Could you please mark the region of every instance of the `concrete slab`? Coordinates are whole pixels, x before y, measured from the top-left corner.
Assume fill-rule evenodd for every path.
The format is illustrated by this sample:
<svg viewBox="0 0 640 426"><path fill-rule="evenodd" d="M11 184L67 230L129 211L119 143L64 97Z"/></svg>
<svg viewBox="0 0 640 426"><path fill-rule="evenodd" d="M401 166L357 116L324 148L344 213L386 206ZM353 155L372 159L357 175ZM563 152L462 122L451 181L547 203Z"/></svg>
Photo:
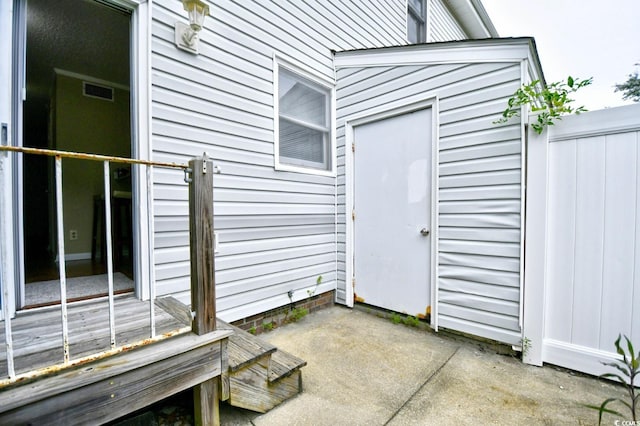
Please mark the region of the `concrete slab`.
<svg viewBox="0 0 640 426"><path fill-rule="evenodd" d="M309 315L300 321L261 335L267 341L306 360L309 364L302 369L304 392L263 415L223 406L221 413L223 425L335 425L529 424L597 424L597 413L580 404L598 404L608 397L623 395L622 388L590 378L550 367L541 368L523 365L519 359L484 351L480 345L457 341L427 331L396 324L373 314L341 307L335 307Z"/></svg>
<svg viewBox="0 0 640 426"><path fill-rule="evenodd" d="M523 364L519 359L480 351L476 348L466 345L461 347L432 380L426 384L388 424L396 426L433 424L427 420L436 419L438 425L478 424L483 425L495 424L502 425L586 425L597 424L598 412L587 408L583 404L597 405L610 396L622 396L621 388L592 378L549 367L540 368Z"/></svg>

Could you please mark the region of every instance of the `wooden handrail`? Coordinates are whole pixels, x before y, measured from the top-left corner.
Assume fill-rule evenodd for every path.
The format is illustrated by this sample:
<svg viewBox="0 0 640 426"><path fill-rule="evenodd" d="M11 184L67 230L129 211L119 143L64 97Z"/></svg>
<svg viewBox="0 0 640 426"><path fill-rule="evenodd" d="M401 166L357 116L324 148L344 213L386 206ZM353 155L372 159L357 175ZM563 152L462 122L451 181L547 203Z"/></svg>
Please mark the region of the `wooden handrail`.
<svg viewBox="0 0 640 426"><path fill-rule="evenodd" d="M188 165L184 164L144 160L105 155L84 153L47 149L25 147L7 146L0 146L0 151L17 152L27 154L41 155L54 157L71 158L99 161L106 161L118 163L133 164L181 169L186 170Z"/></svg>

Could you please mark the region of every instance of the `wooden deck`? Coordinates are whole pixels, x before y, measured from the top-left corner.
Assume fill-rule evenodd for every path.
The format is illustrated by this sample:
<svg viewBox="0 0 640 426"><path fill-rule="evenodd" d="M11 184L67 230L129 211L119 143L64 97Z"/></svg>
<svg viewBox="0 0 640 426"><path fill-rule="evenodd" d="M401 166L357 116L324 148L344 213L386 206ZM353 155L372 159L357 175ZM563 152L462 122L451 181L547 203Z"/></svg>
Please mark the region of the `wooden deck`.
<svg viewBox="0 0 640 426"><path fill-rule="evenodd" d="M59 305L46 308L22 311L11 321L15 371L18 376L27 372L63 363L62 334L62 322ZM107 298L68 304L68 322L70 354L71 361L110 350L109 312ZM150 336L150 309L148 301L140 301L132 295L115 297L116 346L121 347L148 340ZM164 336L188 333L191 329L161 308L162 303L156 303L155 311L156 329L156 336ZM0 383L8 377L6 353L3 349L0 354ZM4 342L4 327L0 325L0 342Z"/></svg>
<svg viewBox="0 0 640 426"><path fill-rule="evenodd" d="M163 399L176 393L216 379L228 368L226 364L226 343L231 331L221 330L201 335L187 333L129 351L123 352L114 356L71 368L57 374L24 383L17 383L0 390L0 424L60 424L68 425L101 424L111 421ZM213 420L207 420L202 424L217 424L217 397L214 393L208 401L210 410L215 410Z"/></svg>
<svg viewBox="0 0 640 426"><path fill-rule="evenodd" d="M227 339L234 331L222 329L201 335L195 335L185 323L188 308L175 300L169 305L161 301L155 304L156 332L158 339L150 340L149 303L140 301L129 295L115 299L116 345L127 349L111 351L107 300L99 300L69 304L68 308L71 366L62 366L60 307L22 312L12 322L16 371L24 377L16 381L5 380L0 387L0 424L101 424L115 419L181 391L215 379L228 370L227 351ZM6 354L3 350L1 366L6 370ZM23 374L39 368L38 375ZM84 356L83 362L73 363Z"/></svg>
<svg viewBox="0 0 640 426"><path fill-rule="evenodd" d="M220 423L218 406L222 373L228 370L228 339L234 332L230 330L216 330L213 206L213 162L204 155L184 165L70 152L19 147L1 146L0 150L55 157L56 175L62 174L62 157L103 162L107 171L110 162L143 165L147 167L164 167L184 170L189 184L189 204L191 307L186 314L189 326L183 326L184 312L172 315L158 305L156 310L132 297L118 297L115 309L115 327L109 325L109 304L104 300L69 303L64 316L58 306L19 313L16 318L3 324L13 335L9 347L0 349L0 424L101 424L117 418L190 387L194 389L194 411L196 424L216 425ZM62 262L64 258L63 244L64 226L59 223L58 236ZM155 334L151 334L150 313L154 311ZM11 352L15 374L11 371L6 351ZM61 179L56 179L58 195L62 193ZM6 286L14 284L2 282L2 294L8 294ZM57 209L62 212L62 196L57 198ZM105 184L105 193L110 193L109 185ZM68 300L64 290L61 296ZM1 342L7 337L0 334Z"/></svg>

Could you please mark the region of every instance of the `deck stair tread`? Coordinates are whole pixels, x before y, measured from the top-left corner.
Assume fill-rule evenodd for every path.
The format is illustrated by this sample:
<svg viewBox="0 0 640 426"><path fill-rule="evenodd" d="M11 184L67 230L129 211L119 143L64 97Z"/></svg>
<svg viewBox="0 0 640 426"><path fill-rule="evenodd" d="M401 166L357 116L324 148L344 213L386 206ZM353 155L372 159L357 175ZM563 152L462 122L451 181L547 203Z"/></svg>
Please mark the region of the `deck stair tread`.
<svg viewBox="0 0 640 426"><path fill-rule="evenodd" d="M229 340L228 348L229 358L229 368L231 372L235 372L265 356L275 353L279 350L274 346L239 328L231 325L218 319L218 328L232 329L234 333Z"/></svg>
<svg viewBox="0 0 640 426"><path fill-rule="evenodd" d="M253 363L258 359L264 356L275 352L278 348L261 340L237 327L218 319L216 325L218 329L233 330L234 334L230 338L228 342L229 370L233 372ZM177 319L186 325L190 323L190 308L172 296L159 298L156 304L172 314Z"/></svg>
<svg viewBox="0 0 640 426"><path fill-rule="evenodd" d="M230 405L254 411L263 413L302 392L302 375L301 368L307 364L305 361L274 346L247 332L232 326L234 333L228 340L228 379L222 380L230 385L227 400Z"/></svg>
<svg viewBox="0 0 640 426"><path fill-rule="evenodd" d="M223 374L223 399L232 405L259 412L265 412L284 401L298 394L302 389L301 368L307 365L306 361L284 351L254 335L237 327L217 319L217 330L230 330L234 332L229 337L227 343L228 365L227 372ZM190 323L191 312L190 307L170 296L159 299L157 304L179 321L185 324Z"/></svg>
<svg viewBox="0 0 640 426"><path fill-rule="evenodd" d="M274 383L277 381L289 376L301 368L307 365L307 362L287 352L279 350L272 354L270 363L269 378L269 383Z"/></svg>

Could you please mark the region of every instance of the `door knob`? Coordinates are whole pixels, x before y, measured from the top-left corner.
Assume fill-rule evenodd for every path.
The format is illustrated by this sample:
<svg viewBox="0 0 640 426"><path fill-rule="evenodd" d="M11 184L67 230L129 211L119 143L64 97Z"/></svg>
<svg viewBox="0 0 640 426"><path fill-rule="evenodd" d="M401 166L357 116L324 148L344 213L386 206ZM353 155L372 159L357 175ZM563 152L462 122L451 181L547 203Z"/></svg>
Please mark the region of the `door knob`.
<svg viewBox="0 0 640 426"><path fill-rule="evenodd" d="M429 234L429 230L425 228L422 228L420 231L421 235L424 236L428 236Z"/></svg>

